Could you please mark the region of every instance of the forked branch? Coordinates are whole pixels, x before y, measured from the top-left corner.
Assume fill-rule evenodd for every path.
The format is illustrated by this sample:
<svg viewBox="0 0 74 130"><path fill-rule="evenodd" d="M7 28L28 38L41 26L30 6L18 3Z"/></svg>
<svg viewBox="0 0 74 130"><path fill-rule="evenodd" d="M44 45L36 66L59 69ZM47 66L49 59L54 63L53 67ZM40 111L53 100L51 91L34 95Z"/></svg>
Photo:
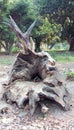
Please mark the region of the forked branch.
<svg viewBox="0 0 74 130"><path fill-rule="evenodd" d="M23 48L24 52L28 50L29 48L31 51L31 44L29 38L30 40L30 34L36 23L36 20L34 21L25 33L23 33L17 25L13 18L10 16L8 17L10 18L8 22L4 22L5 24L9 26L16 35L21 43L23 44Z"/></svg>

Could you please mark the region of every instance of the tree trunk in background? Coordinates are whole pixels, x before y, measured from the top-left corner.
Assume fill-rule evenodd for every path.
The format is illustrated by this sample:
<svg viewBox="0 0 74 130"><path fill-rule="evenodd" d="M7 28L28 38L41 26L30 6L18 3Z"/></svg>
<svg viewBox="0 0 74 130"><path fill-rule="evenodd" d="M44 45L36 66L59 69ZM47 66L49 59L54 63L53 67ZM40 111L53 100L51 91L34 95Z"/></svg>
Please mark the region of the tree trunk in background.
<svg viewBox="0 0 74 130"><path fill-rule="evenodd" d="M41 38L39 37L37 37L35 38L36 42L35 47L36 49L35 50L36 52L40 52L41 51L40 46Z"/></svg>
<svg viewBox="0 0 74 130"><path fill-rule="evenodd" d="M70 46L69 51L74 51L74 37L73 37L69 40L68 41Z"/></svg>
<svg viewBox="0 0 74 130"><path fill-rule="evenodd" d="M6 54L8 55L12 53L12 47L14 43L14 40L10 41L9 43L5 43L1 42L0 45L0 52L2 47L4 49Z"/></svg>
<svg viewBox="0 0 74 130"><path fill-rule="evenodd" d="M1 42L0 44L0 53L1 51Z"/></svg>
<svg viewBox="0 0 74 130"><path fill-rule="evenodd" d="M10 55L12 52L12 47L14 42L13 41L11 42L6 44L5 50L7 55Z"/></svg>

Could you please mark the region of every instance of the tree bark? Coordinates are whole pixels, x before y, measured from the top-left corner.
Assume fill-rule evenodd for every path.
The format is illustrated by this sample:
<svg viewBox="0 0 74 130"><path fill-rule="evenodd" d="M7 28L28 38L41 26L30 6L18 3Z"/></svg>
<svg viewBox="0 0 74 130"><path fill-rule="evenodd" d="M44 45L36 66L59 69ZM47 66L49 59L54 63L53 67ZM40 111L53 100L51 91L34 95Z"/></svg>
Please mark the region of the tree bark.
<svg viewBox="0 0 74 130"><path fill-rule="evenodd" d="M74 37L73 37L69 40L68 41L70 46L69 51L74 51Z"/></svg>
<svg viewBox="0 0 74 130"><path fill-rule="evenodd" d="M19 53L14 63L10 72L9 78L8 87L5 91L3 95L8 103L16 103L19 108L25 107L28 103L29 105L31 115L33 115L38 104L40 104L41 106L41 110L43 113L47 112L48 108L47 108L45 103L44 102L46 99L54 101L61 105L64 110L68 110L70 108L69 105L69 94L67 91L65 81L65 77L61 74L60 74L55 66L55 63L53 59L51 60L47 53L33 53L29 50L28 49L28 54L25 54ZM43 104L42 106L42 102L43 102L44 106Z"/></svg>

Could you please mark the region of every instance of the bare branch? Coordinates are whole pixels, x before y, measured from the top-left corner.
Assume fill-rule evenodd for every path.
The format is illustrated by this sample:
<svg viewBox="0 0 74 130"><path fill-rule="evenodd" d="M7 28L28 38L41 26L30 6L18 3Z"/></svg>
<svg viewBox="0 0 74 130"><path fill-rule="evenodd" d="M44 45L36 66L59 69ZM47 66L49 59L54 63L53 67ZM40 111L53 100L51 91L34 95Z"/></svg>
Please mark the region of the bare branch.
<svg viewBox="0 0 74 130"><path fill-rule="evenodd" d="M36 21L34 21L27 31L25 32L27 33L23 33L17 25L14 20L11 16L8 17L10 18L9 21L5 22L7 21L3 22L3 23L7 25L11 28L18 38L19 40L23 45L23 50L26 52L29 48L32 52L31 48L31 44L29 38L30 40L30 34L32 30L36 23Z"/></svg>
<svg viewBox="0 0 74 130"><path fill-rule="evenodd" d="M24 35L26 35L30 36L31 32L36 24L37 20L35 20L30 26Z"/></svg>
<svg viewBox="0 0 74 130"><path fill-rule="evenodd" d="M22 34L22 32L17 25L14 20L11 16L9 16L10 20L11 27L17 28L16 29L20 34Z"/></svg>

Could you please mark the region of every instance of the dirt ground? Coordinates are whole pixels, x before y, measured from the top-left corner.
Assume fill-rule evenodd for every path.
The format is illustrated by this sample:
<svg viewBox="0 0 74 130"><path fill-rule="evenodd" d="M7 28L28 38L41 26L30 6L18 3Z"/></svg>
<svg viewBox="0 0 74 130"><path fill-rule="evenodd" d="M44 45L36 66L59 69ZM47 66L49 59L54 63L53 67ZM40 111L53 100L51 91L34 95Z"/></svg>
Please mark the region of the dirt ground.
<svg viewBox="0 0 74 130"><path fill-rule="evenodd" d="M19 109L14 105L12 106L8 104L6 105L5 101L1 100L3 92L3 89L4 91L2 84L8 80L8 72L10 68L10 66L2 65L0 65L0 130L74 130L74 81L68 80L67 83L67 87L69 91L71 96L70 105L70 110L68 111L63 111L62 108L55 103L50 101L47 105L48 105L49 109L48 113L46 114L45 115L40 112L40 108L38 108L33 116L30 115L29 110L27 107L23 109ZM60 71L66 72L69 68L69 70L74 71L74 64L73 62L71 63L72 62L63 64L57 63L57 65L55 65L59 68L59 72ZM3 111L2 112L2 108L6 108L5 107L7 108Z"/></svg>

